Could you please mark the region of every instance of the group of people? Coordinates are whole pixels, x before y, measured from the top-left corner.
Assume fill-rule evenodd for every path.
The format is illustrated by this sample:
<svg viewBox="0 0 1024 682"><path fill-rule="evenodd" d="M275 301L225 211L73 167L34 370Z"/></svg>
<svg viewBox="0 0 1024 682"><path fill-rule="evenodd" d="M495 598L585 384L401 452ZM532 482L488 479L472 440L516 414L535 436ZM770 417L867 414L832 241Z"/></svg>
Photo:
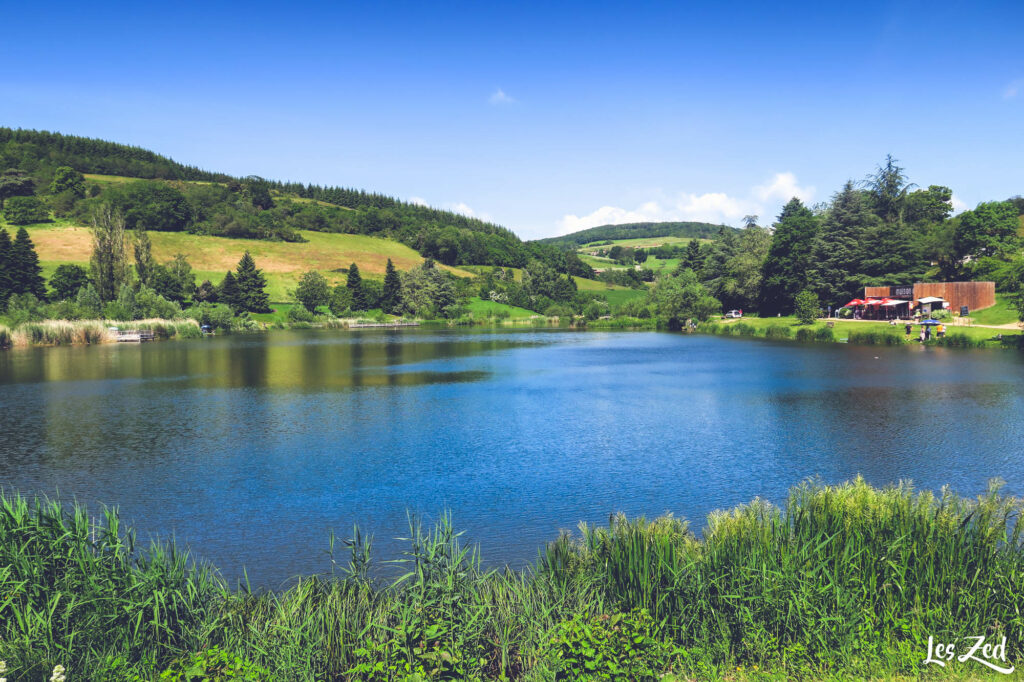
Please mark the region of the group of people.
<svg viewBox="0 0 1024 682"><path fill-rule="evenodd" d="M932 334L931 325L921 325L921 329L919 333L919 341L923 343L931 339ZM935 333L938 338L944 338L946 331L945 324L940 323L935 325ZM912 328L914 323L910 321L905 321L905 332L908 339L910 338L913 332ZM890 325L895 327L896 321L890 319Z"/></svg>

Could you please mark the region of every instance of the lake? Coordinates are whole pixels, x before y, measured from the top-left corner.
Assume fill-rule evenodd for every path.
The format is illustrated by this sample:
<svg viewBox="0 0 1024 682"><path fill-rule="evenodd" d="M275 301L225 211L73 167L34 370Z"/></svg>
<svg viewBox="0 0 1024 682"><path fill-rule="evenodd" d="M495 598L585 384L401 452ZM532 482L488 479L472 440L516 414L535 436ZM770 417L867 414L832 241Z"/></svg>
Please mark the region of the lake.
<svg viewBox="0 0 1024 682"><path fill-rule="evenodd" d="M938 348L880 348L762 341L654 332L577 332L562 329L488 330L414 330L282 332L133 345L12 350L0 353L0 485L7 491L54 494L88 503L117 505L142 536L175 537L235 580L246 571L254 586L279 587L296 575L329 570L328 533L348 538L354 523L373 535L377 560L398 557L410 512L430 522L447 509L466 539L478 543L487 564L521 566L534 561L542 544L582 520L606 524L610 513L655 516L670 511L702 527L706 513L761 497L781 503L790 487L811 476L837 483L859 474L879 485L906 479L931 490L949 483L960 494L978 495L991 477L1005 478L1007 493L1024 493L1024 355L1013 351L961 351Z"/></svg>

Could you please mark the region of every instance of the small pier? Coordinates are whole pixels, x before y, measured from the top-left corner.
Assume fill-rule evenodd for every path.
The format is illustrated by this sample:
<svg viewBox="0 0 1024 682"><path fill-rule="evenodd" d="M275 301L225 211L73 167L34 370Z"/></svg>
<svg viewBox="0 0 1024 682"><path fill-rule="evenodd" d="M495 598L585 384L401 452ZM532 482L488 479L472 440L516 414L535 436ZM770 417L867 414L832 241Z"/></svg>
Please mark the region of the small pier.
<svg viewBox="0 0 1024 682"><path fill-rule="evenodd" d="M348 328L387 328L410 327L420 326L420 322L396 322L392 323L352 323L348 325Z"/></svg>
<svg viewBox="0 0 1024 682"><path fill-rule="evenodd" d="M151 330L128 330L110 329L111 333L115 336L117 342L137 343L155 341L155 333Z"/></svg>

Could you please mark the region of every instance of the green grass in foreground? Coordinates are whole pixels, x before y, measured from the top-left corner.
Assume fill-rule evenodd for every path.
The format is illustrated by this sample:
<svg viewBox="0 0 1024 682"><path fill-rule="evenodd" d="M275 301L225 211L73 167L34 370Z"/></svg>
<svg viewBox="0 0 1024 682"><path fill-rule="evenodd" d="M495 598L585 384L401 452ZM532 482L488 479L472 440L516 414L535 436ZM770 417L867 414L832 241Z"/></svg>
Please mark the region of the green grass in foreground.
<svg viewBox="0 0 1024 682"><path fill-rule="evenodd" d="M852 679L915 676L921 672L929 635L947 643L982 634L997 642L1007 635L1008 665L1024 665L1021 636L1024 631L1024 563L1019 500L1000 495L997 488L973 501L946 494L916 493L906 485L878 490L859 480L833 488L808 483L794 488L781 509L760 500L709 516L701 537L671 515L651 521L613 517L608 527L582 526L577 536L564 535L547 545L532 571L485 570L476 551L463 545L447 517L429 531L412 520L402 579L387 585L371 578L371 544L356 531L334 576L306 577L286 591L257 593L229 588L210 565L195 563L169 543L141 548L111 509L93 520L83 508L4 494L0 500L0 652L9 680L43 680L58 663L68 669L68 680L154 680L164 671L234 669L250 672L250 677L211 676L172 679L344 680L501 679L531 680L656 679ZM930 675L960 679L984 676L989 671L969 661L926 669Z"/></svg>

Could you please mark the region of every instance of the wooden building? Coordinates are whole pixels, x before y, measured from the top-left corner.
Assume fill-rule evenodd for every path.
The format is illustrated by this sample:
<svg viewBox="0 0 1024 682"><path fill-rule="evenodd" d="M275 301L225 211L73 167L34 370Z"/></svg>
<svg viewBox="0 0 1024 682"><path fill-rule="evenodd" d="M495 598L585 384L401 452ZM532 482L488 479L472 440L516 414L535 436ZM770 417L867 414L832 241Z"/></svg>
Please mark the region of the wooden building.
<svg viewBox="0 0 1024 682"><path fill-rule="evenodd" d="M970 282L918 283L911 285L881 286L864 287L864 298L882 298L907 299L917 302L921 298L936 297L948 302L948 309L957 314L963 306L967 306L970 312L986 308L995 305L995 282Z"/></svg>

